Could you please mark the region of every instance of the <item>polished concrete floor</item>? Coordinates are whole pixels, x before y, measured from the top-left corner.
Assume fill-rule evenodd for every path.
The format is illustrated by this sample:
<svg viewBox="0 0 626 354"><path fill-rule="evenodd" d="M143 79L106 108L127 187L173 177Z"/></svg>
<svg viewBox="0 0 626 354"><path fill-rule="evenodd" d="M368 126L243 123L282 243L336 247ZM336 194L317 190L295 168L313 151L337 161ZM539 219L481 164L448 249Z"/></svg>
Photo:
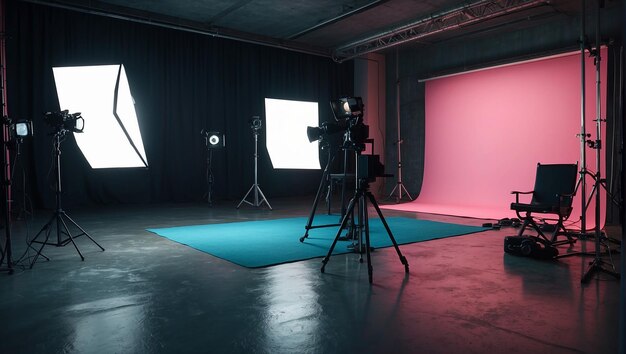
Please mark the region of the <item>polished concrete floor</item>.
<svg viewBox="0 0 626 354"><path fill-rule="evenodd" d="M32 269L18 269L11 275L0 273L0 353L618 353L619 317L619 282L605 275L596 276L588 285L579 282L590 258L576 256L552 262L515 257L503 253L503 237L517 232L511 228L400 246L411 267L407 276L392 247L373 252L374 284L368 284L366 264L359 263L356 253L332 257L324 275L320 273L321 258L258 269L247 269L149 233L145 228L277 218L308 215L310 200L271 200L274 211L246 206L236 211L235 202L221 203L211 208L201 204L132 206L69 210L69 214L107 250L102 252L84 236L77 240L86 260L82 262L72 246L43 248L50 261L37 262ZM31 237L46 222L48 212L39 212L26 226L22 220L13 223L14 257L19 257L25 248L26 229ZM484 220L384 211L385 215L399 215L480 226ZM620 254L612 254L617 267ZM619 237L620 232L609 232L610 237Z"/></svg>

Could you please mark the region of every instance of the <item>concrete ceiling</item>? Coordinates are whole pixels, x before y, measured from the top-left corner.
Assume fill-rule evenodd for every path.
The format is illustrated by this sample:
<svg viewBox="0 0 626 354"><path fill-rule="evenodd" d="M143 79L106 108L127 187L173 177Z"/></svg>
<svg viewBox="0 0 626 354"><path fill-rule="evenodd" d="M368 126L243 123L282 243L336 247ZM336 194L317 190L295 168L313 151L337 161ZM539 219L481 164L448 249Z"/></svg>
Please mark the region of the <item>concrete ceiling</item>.
<svg viewBox="0 0 626 354"><path fill-rule="evenodd" d="M107 16L115 17L266 45L339 58L354 57L366 52L381 51L394 45L418 41L422 43L433 43L459 37L479 34L496 28L500 31L515 30L547 21L552 21L564 16L579 16L581 0L476 0L472 1L444 0L237 0L230 1L214 0L23 0L37 3ZM454 10L461 10L460 16L454 17ZM476 9L467 10L470 5L480 5ZM358 45L364 38L371 42ZM417 23L420 27L411 29ZM349 48L347 52L338 49Z"/></svg>

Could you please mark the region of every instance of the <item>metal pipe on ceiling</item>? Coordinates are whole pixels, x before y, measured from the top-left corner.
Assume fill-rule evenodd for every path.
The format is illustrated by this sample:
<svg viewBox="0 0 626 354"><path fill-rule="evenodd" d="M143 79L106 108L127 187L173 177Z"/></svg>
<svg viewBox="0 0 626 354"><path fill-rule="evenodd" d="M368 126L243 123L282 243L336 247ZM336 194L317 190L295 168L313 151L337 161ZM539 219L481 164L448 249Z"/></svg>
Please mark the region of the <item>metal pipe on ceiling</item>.
<svg viewBox="0 0 626 354"><path fill-rule="evenodd" d="M306 34L339 21L364 11L378 6L388 1L389 0L377 0L369 3L346 12L344 12L335 17L331 18L306 29L300 31L286 38L293 40L305 35Z"/></svg>
<svg viewBox="0 0 626 354"><path fill-rule="evenodd" d="M143 17L109 12L103 9L92 8L52 1L40 0L21 0L26 2L84 13L94 15L123 20L138 23L152 25L159 27L205 35L217 38L227 39L247 43L265 46L318 56L327 57L331 58L331 51L320 47L310 46L292 41L286 40L282 40L238 31L220 27L213 26L206 28L201 24L192 22L182 23L184 21L176 20L180 23L172 23L165 19Z"/></svg>

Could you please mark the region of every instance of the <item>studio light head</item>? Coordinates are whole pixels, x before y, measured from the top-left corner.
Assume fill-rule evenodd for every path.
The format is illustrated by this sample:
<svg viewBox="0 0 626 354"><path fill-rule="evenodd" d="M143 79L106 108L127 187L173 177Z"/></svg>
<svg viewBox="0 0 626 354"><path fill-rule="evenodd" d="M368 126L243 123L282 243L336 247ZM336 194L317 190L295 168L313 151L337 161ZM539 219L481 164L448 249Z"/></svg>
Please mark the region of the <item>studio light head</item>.
<svg viewBox="0 0 626 354"><path fill-rule="evenodd" d="M205 144L207 148L212 149L225 148L225 134L217 131L207 131L203 129L200 134L202 135L205 140Z"/></svg>
<svg viewBox="0 0 626 354"><path fill-rule="evenodd" d="M254 131L257 131L261 129L262 127L262 121L260 117L258 116L252 116L249 121L251 129Z"/></svg>
<svg viewBox="0 0 626 354"><path fill-rule="evenodd" d="M331 134L338 132L346 130L338 124L329 123L325 122L319 127L307 127L307 135L309 142L313 142L322 139Z"/></svg>
<svg viewBox="0 0 626 354"><path fill-rule="evenodd" d="M349 120L355 118L362 118L364 105L361 97L345 97L339 99L330 101L331 108L333 112L334 116L337 121Z"/></svg>
<svg viewBox="0 0 626 354"><path fill-rule="evenodd" d="M57 112L49 112L45 113L44 117L44 121L50 126L54 128L56 132L63 132L70 131L76 133L82 133L84 129L84 120L80 112L70 114L68 110Z"/></svg>
<svg viewBox="0 0 626 354"><path fill-rule="evenodd" d="M12 140L16 140L20 141L24 138L33 135L33 128L32 121L26 120L19 120L14 122L9 119L7 123L9 128L9 138Z"/></svg>

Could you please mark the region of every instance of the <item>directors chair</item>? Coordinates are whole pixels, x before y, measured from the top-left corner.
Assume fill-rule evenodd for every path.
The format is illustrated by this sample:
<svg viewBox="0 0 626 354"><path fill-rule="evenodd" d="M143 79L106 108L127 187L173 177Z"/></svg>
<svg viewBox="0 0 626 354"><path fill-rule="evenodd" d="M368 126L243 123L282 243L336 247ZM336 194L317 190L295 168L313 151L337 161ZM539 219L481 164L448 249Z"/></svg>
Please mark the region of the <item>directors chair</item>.
<svg viewBox="0 0 626 354"><path fill-rule="evenodd" d="M515 211L520 220L524 220L517 235L522 236L525 229L529 226L533 228L537 233L541 237L553 245L565 244L567 243L572 244L576 242L570 235L568 235L563 223L571 215L573 198L576 190L578 168L578 164L544 164L538 163L537 167L534 190L526 192L514 191L510 193L515 194L515 202L511 204L511 209ZM557 216L556 223L553 227L553 230L550 238L547 237L542 229L535 220L533 214L552 214ZM520 202L520 194L532 194L532 198L529 204ZM556 241L559 235L565 235L567 240Z"/></svg>

